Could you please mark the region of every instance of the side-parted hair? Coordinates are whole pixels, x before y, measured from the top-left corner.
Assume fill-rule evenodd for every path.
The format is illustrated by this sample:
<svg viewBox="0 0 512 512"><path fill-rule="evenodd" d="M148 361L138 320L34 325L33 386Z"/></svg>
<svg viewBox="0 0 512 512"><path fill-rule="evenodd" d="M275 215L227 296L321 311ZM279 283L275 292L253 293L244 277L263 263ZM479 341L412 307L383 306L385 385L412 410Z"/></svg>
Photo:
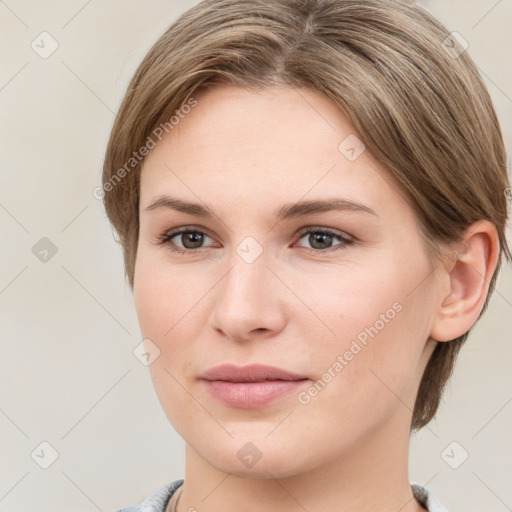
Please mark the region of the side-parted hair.
<svg viewBox="0 0 512 512"><path fill-rule="evenodd" d="M489 94L460 37L452 35L435 17L409 0L204 0L187 11L163 33L144 58L131 80L114 123L106 151L102 180L102 195L107 215L119 237L124 253L125 274L132 289L139 234L140 171L148 150L152 149L163 128L168 132L194 101L193 95L216 84L227 83L250 89L281 85L314 89L334 101L372 155L402 184L421 227L427 253L433 263L439 262L444 248L460 240L470 224L486 218L496 226L500 242L500 255L480 317L486 311L503 259L512 260L505 234L507 219L507 192L511 191L506 169L507 158L500 126ZM470 331L451 341L438 342L422 377L412 417L411 430L417 430L426 425L435 415L458 353Z"/></svg>

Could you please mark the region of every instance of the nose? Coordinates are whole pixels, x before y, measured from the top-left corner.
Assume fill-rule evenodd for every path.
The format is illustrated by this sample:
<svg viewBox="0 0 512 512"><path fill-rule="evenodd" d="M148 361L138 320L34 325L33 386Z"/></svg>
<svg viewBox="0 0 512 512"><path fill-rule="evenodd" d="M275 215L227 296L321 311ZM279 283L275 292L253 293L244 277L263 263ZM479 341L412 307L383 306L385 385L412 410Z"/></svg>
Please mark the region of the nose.
<svg viewBox="0 0 512 512"><path fill-rule="evenodd" d="M214 329L225 337L239 342L271 337L283 330L286 323L287 314L285 301L287 294L287 289L276 276L276 272L271 268L272 264L263 252L255 261L251 262L246 261L236 253L230 261L231 267L219 284L215 288L212 313L209 321Z"/></svg>

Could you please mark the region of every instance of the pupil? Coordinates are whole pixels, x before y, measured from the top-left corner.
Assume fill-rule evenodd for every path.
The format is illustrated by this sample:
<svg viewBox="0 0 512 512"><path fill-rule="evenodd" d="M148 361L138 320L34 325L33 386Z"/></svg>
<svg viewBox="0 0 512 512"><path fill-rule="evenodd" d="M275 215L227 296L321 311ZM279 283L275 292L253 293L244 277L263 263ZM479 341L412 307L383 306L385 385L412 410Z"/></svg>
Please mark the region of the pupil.
<svg viewBox="0 0 512 512"><path fill-rule="evenodd" d="M327 234L310 234L310 243L314 248L314 245L315 239L319 237L323 239L323 242L324 246L318 248L324 248L328 247L328 244L325 244L325 240L327 237L328 241L332 241L332 236ZM322 246L322 242L320 242L321 244Z"/></svg>
<svg viewBox="0 0 512 512"><path fill-rule="evenodd" d="M191 232L186 234L185 234L183 240L182 238L183 245L187 248L196 248L200 247L201 244L203 239L203 235L201 233L195 232ZM188 246L187 245L186 241L187 241L188 238L192 243L192 247Z"/></svg>

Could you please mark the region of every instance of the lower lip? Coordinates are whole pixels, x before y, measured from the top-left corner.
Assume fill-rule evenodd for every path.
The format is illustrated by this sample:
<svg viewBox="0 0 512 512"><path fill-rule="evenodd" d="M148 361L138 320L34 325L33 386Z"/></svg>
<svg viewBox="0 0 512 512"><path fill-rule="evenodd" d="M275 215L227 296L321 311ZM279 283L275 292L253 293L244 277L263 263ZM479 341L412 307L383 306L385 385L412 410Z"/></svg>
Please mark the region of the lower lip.
<svg viewBox="0 0 512 512"><path fill-rule="evenodd" d="M307 378L302 380L293 380L289 381L283 380L255 382L240 382L212 381L204 380L209 392L216 398L228 405L235 407L247 409L257 408L271 403L283 396L297 390L307 382Z"/></svg>

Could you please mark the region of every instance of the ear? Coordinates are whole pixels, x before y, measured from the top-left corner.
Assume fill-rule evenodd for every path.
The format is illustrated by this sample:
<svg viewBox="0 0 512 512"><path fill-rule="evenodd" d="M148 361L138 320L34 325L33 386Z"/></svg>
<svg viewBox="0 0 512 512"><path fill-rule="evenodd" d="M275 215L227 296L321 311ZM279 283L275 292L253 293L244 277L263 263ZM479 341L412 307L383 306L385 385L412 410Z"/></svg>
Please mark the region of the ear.
<svg viewBox="0 0 512 512"><path fill-rule="evenodd" d="M481 220L470 225L465 232L463 239L453 251L454 261L443 271L449 284L443 291L439 299L439 306L434 316L430 337L438 341L450 341L467 332L477 320L487 297L490 281L494 272L499 258L500 248L498 232L494 224L486 220Z"/></svg>

